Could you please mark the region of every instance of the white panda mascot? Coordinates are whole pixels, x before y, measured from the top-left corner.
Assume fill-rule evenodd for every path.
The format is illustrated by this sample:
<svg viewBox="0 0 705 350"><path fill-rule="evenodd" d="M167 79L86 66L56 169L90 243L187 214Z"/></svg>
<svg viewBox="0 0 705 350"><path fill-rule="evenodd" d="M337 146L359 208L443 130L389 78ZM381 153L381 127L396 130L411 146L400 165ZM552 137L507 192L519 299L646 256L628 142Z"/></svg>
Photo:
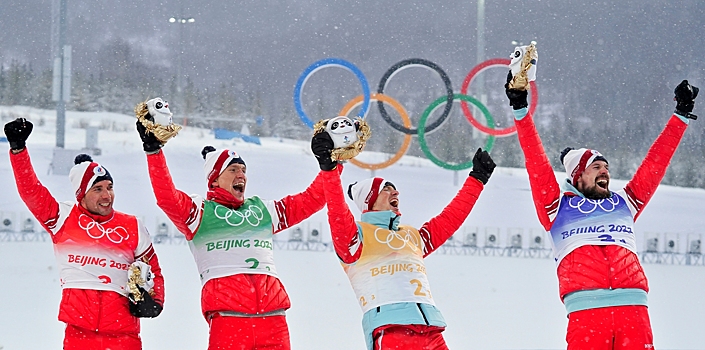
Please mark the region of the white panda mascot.
<svg viewBox="0 0 705 350"><path fill-rule="evenodd" d="M509 66L513 77L509 84L510 89L529 90L529 82L536 80L536 69L538 58L538 54L534 41L529 46L517 46L510 56L511 61Z"/></svg>

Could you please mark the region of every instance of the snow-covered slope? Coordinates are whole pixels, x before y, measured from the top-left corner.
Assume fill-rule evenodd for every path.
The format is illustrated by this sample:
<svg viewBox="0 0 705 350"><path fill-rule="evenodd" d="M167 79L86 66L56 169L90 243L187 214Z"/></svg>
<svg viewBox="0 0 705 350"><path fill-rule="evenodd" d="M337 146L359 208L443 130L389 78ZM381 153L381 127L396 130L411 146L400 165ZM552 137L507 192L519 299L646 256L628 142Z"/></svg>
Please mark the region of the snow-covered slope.
<svg viewBox="0 0 705 350"><path fill-rule="evenodd" d="M449 324L445 337L451 349L557 349L565 347L566 315L558 296L555 265L551 259L540 259L446 255L435 253L427 259L428 274L436 302ZM293 349L364 349L359 310L354 295L333 252L277 250L275 256L280 276L291 297L293 306L287 314ZM0 242L0 350L61 348L64 325L56 320L61 295L51 243ZM316 175L318 168L306 142L265 137L260 146L241 141L217 140L207 130L186 128L164 149L176 186L188 193L204 193L206 189L200 150L206 144L235 149L248 164L247 194L274 199L303 190ZM147 174L145 157L131 117L107 113L76 113L68 112L65 148L79 150L85 146L85 130L78 127L89 124L101 127L98 145L103 154L93 157L107 167L115 180L116 208L143 218L152 232L167 219L156 205ZM705 341L705 267L644 264L651 287L649 302L656 349L702 349ZM200 287L194 262L186 245L155 245L163 268L166 284L166 303L163 315L142 322L144 349L206 349L208 328L200 313ZM509 230L520 229L527 235L542 229L535 216L525 169L498 168L456 239L463 239L463 232L478 231L479 245L484 244L484 231L499 230L500 243L504 244ZM438 168L426 160L406 156L395 165L375 173L394 182L400 191L401 222L419 226L442 210L458 189L452 172ZM661 186L636 225L639 250L645 249L644 234L679 237L679 247L683 252L688 237L699 235L705 225L705 190ZM50 175L55 133L54 112L20 107L0 107L3 124L17 116L28 117L37 127L28 142L28 148L40 179L58 200L73 199L67 175ZM29 213L17 194L6 150L0 150L0 213L23 218ZM323 241L330 241L325 209L300 225L305 233L316 227L323 232ZM348 164L343 174L344 185L371 176L369 172ZM624 181L613 180L613 188L624 185ZM290 232L282 232L277 239L286 240ZM468 173L464 171L457 174L461 181ZM374 157L363 152L359 157ZM0 142L0 149L8 144Z"/></svg>

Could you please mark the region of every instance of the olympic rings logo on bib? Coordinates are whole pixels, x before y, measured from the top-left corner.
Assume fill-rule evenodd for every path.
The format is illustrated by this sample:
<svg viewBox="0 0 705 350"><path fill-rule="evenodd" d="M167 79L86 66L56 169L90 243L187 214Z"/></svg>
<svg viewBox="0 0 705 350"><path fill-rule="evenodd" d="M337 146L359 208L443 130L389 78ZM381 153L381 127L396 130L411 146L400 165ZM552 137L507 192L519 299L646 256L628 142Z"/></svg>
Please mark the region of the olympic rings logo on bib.
<svg viewBox="0 0 705 350"><path fill-rule="evenodd" d="M422 152L435 164L448 170L462 170L472 167L472 161L456 164L445 162L434 155L430 150L426 141L426 134L434 131L448 120L454 102L459 102L464 116L473 127L488 135L484 148L489 153L493 147L495 138L516 134L516 126L500 129L495 129L495 122L487 107L478 100L467 95L469 85L476 76L487 69L494 67L509 67L510 59L498 58L487 60L474 67L465 78L459 93L454 93L450 79L440 66L426 59L413 58L400 61L387 70L380 80L376 94L371 94L367 80L359 68L347 61L335 58L327 58L315 62L305 69L295 85L294 92L294 104L299 117L309 128L313 128L313 123L303 109L301 95L304 86L312 74L326 67L341 67L351 72L358 78L363 94L354 98L345 105L337 115L346 116L355 108L361 107L357 116L363 119L367 116L371 102L376 102L383 120L394 129L404 134L402 145L392 157L385 161L376 164L366 163L352 158L350 162L364 169L375 170L386 168L401 159L408 149L412 136L417 134ZM384 94L388 81L401 71L413 67L422 67L437 73L443 82L446 93L430 104L422 114L417 128L413 128L407 112L401 104L390 96ZM530 82L531 101L528 114L532 116L538 103L538 92L535 82ZM471 113L468 102L480 109L486 120L486 126L479 122ZM385 104L395 109L402 119L402 125L392 119L386 109ZM428 117L443 105L443 111L438 119L427 125Z"/></svg>
<svg viewBox="0 0 705 350"><path fill-rule="evenodd" d="M408 230L393 231L380 228L376 228L374 232L374 236L378 243L386 244L390 249L395 250L400 250L404 248L408 244L413 246L419 249L421 249L419 242L416 236L412 234L412 231ZM381 237L386 233L386 237L381 238L379 232L382 232Z"/></svg>
<svg viewBox="0 0 705 350"><path fill-rule="evenodd" d="M620 203L619 196L616 195L606 199L593 200L576 196L574 197L570 197L568 203L571 208L578 209L581 213L586 214L592 213L599 207L605 212L611 212L615 210L617 206ZM603 204L610 205L607 209Z"/></svg>
<svg viewBox="0 0 705 350"><path fill-rule="evenodd" d="M119 244L127 240L130 236L126 229L120 226L113 228L105 228L100 224L85 214L81 214L78 219L78 224L81 229L84 229L88 236L93 239L99 239L105 236L110 241L116 244Z"/></svg>
<svg viewBox="0 0 705 350"><path fill-rule="evenodd" d="M216 205L214 209L214 215L218 218L226 221L228 225L236 227L242 225L246 221L250 226L257 227L264 217L264 214L260 208L250 204L247 209L242 212L225 207L221 205Z"/></svg>

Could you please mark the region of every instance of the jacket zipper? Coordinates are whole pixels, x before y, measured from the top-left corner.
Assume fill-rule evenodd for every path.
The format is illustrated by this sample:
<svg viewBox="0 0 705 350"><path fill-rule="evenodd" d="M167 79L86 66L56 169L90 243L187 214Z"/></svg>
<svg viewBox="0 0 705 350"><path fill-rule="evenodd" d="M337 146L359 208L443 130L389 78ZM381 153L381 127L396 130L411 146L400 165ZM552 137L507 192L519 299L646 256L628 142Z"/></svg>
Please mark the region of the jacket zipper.
<svg viewBox="0 0 705 350"><path fill-rule="evenodd" d="M99 305L98 310L98 316L96 320L96 327L95 331L98 332L99 332L99 328L100 320L102 316L102 307L103 309L102 300L102 292L100 291L98 291L98 296L99 300L98 305Z"/></svg>
<svg viewBox="0 0 705 350"><path fill-rule="evenodd" d="M427 326L430 325L430 324L427 319L425 314L422 309L420 303L417 303L416 305L420 312L423 317L424 321Z"/></svg>

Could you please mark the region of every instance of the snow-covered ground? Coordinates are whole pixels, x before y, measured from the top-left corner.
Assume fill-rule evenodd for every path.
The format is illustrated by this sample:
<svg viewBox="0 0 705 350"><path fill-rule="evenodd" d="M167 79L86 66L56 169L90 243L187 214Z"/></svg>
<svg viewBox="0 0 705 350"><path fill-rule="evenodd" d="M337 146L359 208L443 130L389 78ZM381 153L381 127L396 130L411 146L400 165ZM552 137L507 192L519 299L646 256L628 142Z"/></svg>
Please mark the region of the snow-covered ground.
<svg viewBox="0 0 705 350"><path fill-rule="evenodd" d="M555 266L551 259L538 259L435 254L427 258L427 269L435 300L449 325L444 335L451 349L565 349L566 315L558 296ZM350 285L333 252L276 250L277 269L294 306L287 313L293 349L364 349L360 312ZM63 324L56 319L61 294L51 243L1 242L0 247L0 349L59 349L63 336ZM236 140L217 140L206 130L187 127L164 148L176 186L188 193L206 193L200 150L205 145L230 148L239 152L248 165L247 194L274 200L305 189L319 170L306 142L264 137L260 146ZM85 130L79 126L92 125L101 127L98 145L103 154L93 157L110 171L115 181L116 209L142 217L153 234L166 218L156 205L147 175L146 162L132 117L117 114L67 112L66 149L79 150L85 146ZM705 349L705 266L687 266L644 264L650 284L649 304L656 349ZM165 311L157 318L142 321L144 349L206 349L208 328L200 313L200 284L191 254L186 245L156 244L166 282ZM486 232L499 232L500 245L506 244L508 232L524 232L524 247L532 235L541 230L533 208L525 169L498 168L455 240L462 240L466 232L478 231L478 245L483 246ZM441 211L460 187L454 184L454 174L422 159L405 156L400 162L375 174L393 181L400 191L402 222L418 226ZM677 238L678 249L683 253L689 240L700 236L705 223L704 190L662 186L636 224L639 250L645 250L645 237ZM67 175L51 175L52 154L55 143L55 113L26 107L0 107L3 124L20 115L36 123L27 145L39 178L58 200L73 199ZM17 194L7 154L0 141L0 215L23 220L29 213ZM330 241L324 210L298 226L306 233L316 227L323 232L323 241ZM348 164L343 174L344 185L370 176L370 172ZM362 153L360 159L369 160L380 155ZM291 232L282 232L277 239L285 241ZM624 185L624 181L613 180L613 188ZM458 173L461 181L468 171Z"/></svg>

